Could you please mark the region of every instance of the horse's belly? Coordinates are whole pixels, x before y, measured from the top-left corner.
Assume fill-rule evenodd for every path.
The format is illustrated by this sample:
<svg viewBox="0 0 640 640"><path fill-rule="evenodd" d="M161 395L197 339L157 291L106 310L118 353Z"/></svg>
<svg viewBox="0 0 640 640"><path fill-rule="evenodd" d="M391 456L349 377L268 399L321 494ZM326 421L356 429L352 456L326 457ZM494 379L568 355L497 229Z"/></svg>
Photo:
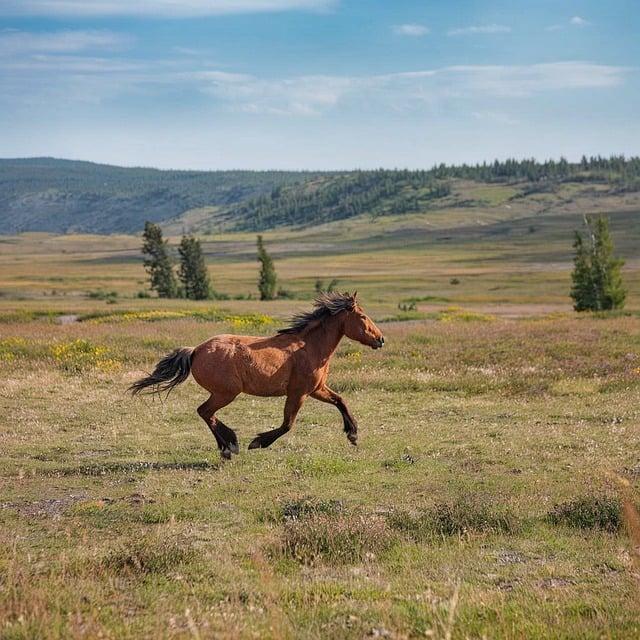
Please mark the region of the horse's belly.
<svg viewBox="0 0 640 640"><path fill-rule="evenodd" d="M289 379L288 372L283 371L283 367L271 367L258 364L243 372L242 380L243 384L243 392L252 395L269 397L286 395L288 386Z"/></svg>

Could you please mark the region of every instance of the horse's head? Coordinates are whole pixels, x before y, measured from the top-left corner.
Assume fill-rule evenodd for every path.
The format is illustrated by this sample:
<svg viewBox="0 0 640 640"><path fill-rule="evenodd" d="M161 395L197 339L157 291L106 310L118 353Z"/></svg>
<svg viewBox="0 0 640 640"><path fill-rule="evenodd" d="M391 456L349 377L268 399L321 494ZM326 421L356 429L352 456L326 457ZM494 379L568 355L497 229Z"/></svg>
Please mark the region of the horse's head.
<svg viewBox="0 0 640 640"><path fill-rule="evenodd" d="M346 315L344 327L344 333L348 338L375 349L381 348L384 344L384 338L382 333L372 320L366 315L358 303L356 291L352 297L353 304L350 308L346 310Z"/></svg>

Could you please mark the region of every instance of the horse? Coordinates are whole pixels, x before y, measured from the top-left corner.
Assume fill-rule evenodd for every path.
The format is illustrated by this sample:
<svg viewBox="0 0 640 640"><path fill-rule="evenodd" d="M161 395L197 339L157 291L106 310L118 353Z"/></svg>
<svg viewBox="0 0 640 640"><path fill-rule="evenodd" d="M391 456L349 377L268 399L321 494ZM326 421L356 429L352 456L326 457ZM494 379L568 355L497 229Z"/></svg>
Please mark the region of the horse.
<svg viewBox="0 0 640 640"><path fill-rule="evenodd" d="M182 346L161 359L151 374L133 383L128 389L134 396L141 393L168 394L191 375L200 386L210 393L210 397L196 409L214 435L223 460L239 453L238 439L235 432L216 417L216 412L228 405L241 393L264 397L286 396L283 421L280 427L258 434L249 445L249 449L266 448L293 428L297 415L306 399L310 397L334 406L340 411L346 435L351 444L357 445L358 425L342 397L327 385L330 362L343 336L377 350L385 344L382 332L364 312L358 303L357 292L353 294L332 292L320 294L314 301L312 310L294 315L289 326L268 337L259 337L223 334L214 336L194 348Z"/></svg>

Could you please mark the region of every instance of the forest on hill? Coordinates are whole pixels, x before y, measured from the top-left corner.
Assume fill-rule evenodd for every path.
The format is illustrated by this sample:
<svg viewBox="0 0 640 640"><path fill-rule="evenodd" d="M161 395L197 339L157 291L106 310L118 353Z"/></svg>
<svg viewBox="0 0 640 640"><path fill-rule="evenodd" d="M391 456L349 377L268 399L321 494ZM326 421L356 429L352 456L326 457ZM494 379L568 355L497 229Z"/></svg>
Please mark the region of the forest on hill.
<svg viewBox="0 0 640 640"><path fill-rule="evenodd" d="M30 231L104 233L133 233L141 230L146 220L163 223L178 220L186 212L203 207L215 207L223 213L227 230L257 231L286 226L310 226L366 214L373 216L397 215L427 211L435 207L460 207L477 206L478 202L452 196L452 183L461 180L487 184L521 184L520 194L549 191L566 182L605 185L612 194L640 190L640 158L617 156L606 158L598 156L571 163L564 159L541 162L531 159L498 161L473 165L439 165L427 170L379 170L337 172L253 171L174 171L145 168L130 168L50 158L0 159L0 233L9 234Z"/></svg>
<svg viewBox="0 0 640 640"><path fill-rule="evenodd" d="M146 220L165 221L194 208L209 205L229 206L271 191L280 185L289 184L315 177L315 173L274 171L176 171L145 168L129 168L78 161L63 160L52 158L30 158L26 159L0 159L0 233L7 234L28 231L108 233L117 232L137 232L142 229Z"/></svg>
<svg viewBox="0 0 640 640"><path fill-rule="evenodd" d="M280 186L271 192L237 205L232 212L231 218L236 220L236 229L257 231L285 225L305 226L349 218L365 213L374 216L424 211L434 205L462 207L478 204L467 200L446 200L451 193L451 180L468 180L480 183L526 183L522 193L551 190L557 185L567 181L608 185L613 192L640 191L640 158L617 156L606 158L598 156L589 158L583 157L580 162L571 163L564 159L541 162L531 159L498 161L473 165L439 165L426 171L392 170L356 171L302 182L289 186Z"/></svg>

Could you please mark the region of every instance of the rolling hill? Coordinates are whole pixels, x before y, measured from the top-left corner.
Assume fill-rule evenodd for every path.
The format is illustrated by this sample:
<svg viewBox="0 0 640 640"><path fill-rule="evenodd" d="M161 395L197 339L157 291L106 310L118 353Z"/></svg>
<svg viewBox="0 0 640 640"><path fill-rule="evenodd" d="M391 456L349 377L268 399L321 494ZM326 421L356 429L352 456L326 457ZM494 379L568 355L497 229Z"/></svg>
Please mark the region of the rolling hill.
<svg viewBox="0 0 640 640"><path fill-rule="evenodd" d="M87 162L44 158L0 159L0 234L12 234L27 231L111 233L116 232L138 232L143 226L145 220L166 221L192 209L208 205L229 206L271 191L278 186L304 180L315 175L301 172L204 171L167 171L145 168L126 168Z"/></svg>
<svg viewBox="0 0 640 640"><path fill-rule="evenodd" d="M421 218L421 223L445 227L485 220L506 220L569 210L588 212L635 208L640 187L640 158L583 158L580 162L520 160L457 166L439 165L427 171L387 170L336 172L171 171L143 168L128 168L49 158L0 160L0 234L13 234L26 231L104 233L133 233L141 230L146 219L161 223L168 233L238 231L253 232L279 228L311 228L346 220L409 219Z"/></svg>

